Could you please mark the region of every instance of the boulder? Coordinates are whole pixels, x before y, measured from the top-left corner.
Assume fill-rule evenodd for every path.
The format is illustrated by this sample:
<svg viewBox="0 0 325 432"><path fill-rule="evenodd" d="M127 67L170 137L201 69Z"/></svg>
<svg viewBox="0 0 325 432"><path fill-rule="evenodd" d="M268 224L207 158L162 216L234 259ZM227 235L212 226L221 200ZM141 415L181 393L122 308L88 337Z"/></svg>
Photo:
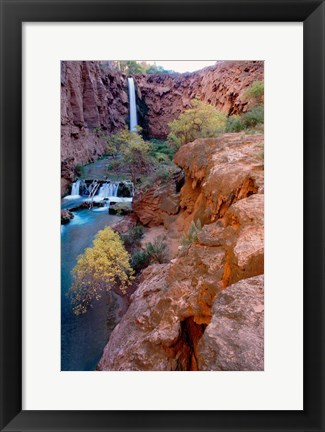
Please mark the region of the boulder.
<svg viewBox="0 0 325 432"><path fill-rule="evenodd" d="M118 232L119 234L123 234L127 233L129 229L137 225L137 220L135 216L136 215L131 214L121 218L117 221L111 225L111 228Z"/></svg>
<svg viewBox="0 0 325 432"><path fill-rule="evenodd" d="M134 211L143 225L151 227L160 225L161 224L169 225L169 217L178 214L180 208L179 205L179 200L180 196L178 192L177 193L178 187L184 177L182 170L178 170L166 181L162 182L158 182L148 188L137 190L134 197L132 206Z"/></svg>
<svg viewBox="0 0 325 432"><path fill-rule="evenodd" d="M73 213L70 212L72 211L66 210L61 210L61 224L66 224L74 217Z"/></svg>
<svg viewBox="0 0 325 432"><path fill-rule="evenodd" d="M109 207L109 214L122 216L123 215L128 215L132 213L133 213L132 207L132 203L130 202L119 202L115 203L111 203Z"/></svg>
<svg viewBox="0 0 325 432"><path fill-rule="evenodd" d="M206 328L203 335L198 343L197 352L198 366L200 370L211 371L260 371L264 370L264 275L260 275L255 277L244 279L229 287L218 296L213 306L212 311L213 315L210 323Z"/></svg>

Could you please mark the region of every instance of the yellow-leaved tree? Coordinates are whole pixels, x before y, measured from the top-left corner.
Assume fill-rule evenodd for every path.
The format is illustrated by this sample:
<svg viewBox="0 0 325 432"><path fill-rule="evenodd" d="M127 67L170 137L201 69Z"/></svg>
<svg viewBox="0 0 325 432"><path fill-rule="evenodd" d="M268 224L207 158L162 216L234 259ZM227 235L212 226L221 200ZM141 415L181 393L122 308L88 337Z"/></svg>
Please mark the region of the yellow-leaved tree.
<svg viewBox="0 0 325 432"><path fill-rule="evenodd" d="M170 131L168 137L168 141L171 146L177 149L182 145L190 142L198 138L211 138L216 137L219 132L223 131L228 117L211 105L203 102L197 99L193 99L191 102L192 107L186 110L176 119L169 123Z"/></svg>
<svg viewBox="0 0 325 432"><path fill-rule="evenodd" d="M98 232L93 242L93 246L86 249L84 253L78 257L76 267L72 270L74 281L70 291L71 301L73 305L73 312L77 315L86 313L92 305L93 300L99 300L103 292L107 292L115 287L119 288L122 293L126 293L126 288L130 285L133 278L133 270L130 265L129 260L129 254L125 249L122 241L118 234L113 231L109 226Z"/></svg>

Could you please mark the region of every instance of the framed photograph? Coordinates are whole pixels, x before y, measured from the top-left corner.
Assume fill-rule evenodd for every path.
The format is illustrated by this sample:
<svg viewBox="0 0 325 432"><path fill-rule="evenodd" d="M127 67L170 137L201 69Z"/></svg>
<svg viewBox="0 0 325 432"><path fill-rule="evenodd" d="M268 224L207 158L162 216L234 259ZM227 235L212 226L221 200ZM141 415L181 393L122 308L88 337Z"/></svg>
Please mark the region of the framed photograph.
<svg viewBox="0 0 325 432"><path fill-rule="evenodd" d="M319 0L255 1L89 1L1 1L1 8L1 342L1 397L0 426L3 431L63 430L106 431L311 430L324 432L324 225L324 2Z"/></svg>

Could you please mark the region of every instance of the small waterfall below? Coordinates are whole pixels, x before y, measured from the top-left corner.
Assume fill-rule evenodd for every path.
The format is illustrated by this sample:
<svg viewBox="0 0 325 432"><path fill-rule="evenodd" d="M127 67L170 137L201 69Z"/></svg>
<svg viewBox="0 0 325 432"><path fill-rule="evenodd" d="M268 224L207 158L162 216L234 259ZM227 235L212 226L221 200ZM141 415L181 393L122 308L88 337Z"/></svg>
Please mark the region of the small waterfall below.
<svg viewBox="0 0 325 432"><path fill-rule="evenodd" d="M86 208L96 212L104 212L109 213L110 206L111 204L132 202L134 193L134 188L132 182L128 180L119 181L101 180L89 180L79 179L71 185L71 195L65 196L62 201L61 209L66 209L73 212L77 212ZM78 214L74 214L74 218L71 224L77 224L78 220Z"/></svg>
<svg viewBox="0 0 325 432"><path fill-rule="evenodd" d="M93 211L104 211L108 212L109 211L110 203L111 199L117 197L117 196L119 185L118 181L117 183L103 183L101 187L99 189L98 194L93 197L93 200L98 202L102 202L104 204L103 207L101 207L93 209Z"/></svg>
<svg viewBox="0 0 325 432"><path fill-rule="evenodd" d="M80 188L81 182L82 181L78 180L72 184L71 190L71 194L66 196L65 199L67 200L72 199L76 200L75 199L81 198L80 193Z"/></svg>
<svg viewBox="0 0 325 432"><path fill-rule="evenodd" d="M130 115L129 113L130 121L130 131L137 131L138 121L137 123L137 118L136 99L135 90L134 79L129 77L128 79L129 99L129 107Z"/></svg>
<svg viewBox="0 0 325 432"><path fill-rule="evenodd" d="M80 194L80 180L78 180L72 184L71 195L74 196L79 196Z"/></svg>
<svg viewBox="0 0 325 432"><path fill-rule="evenodd" d="M97 196L104 199L104 198L115 197L117 196L118 189L119 185L119 183L104 183L100 188Z"/></svg>

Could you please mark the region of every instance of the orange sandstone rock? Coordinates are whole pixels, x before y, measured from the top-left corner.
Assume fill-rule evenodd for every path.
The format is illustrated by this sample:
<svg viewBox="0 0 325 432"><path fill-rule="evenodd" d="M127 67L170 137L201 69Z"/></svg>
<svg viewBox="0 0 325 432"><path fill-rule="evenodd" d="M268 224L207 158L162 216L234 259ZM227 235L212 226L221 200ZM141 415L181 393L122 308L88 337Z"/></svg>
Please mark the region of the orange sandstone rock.
<svg viewBox="0 0 325 432"><path fill-rule="evenodd" d="M263 165L258 156L263 137L232 134L213 140L197 140L187 146L180 150L176 157L177 163L186 171L187 179L181 193L181 212L176 218L192 220L199 214L204 216L206 208L210 209L209 217L202 218L204 226L198 233L198 239L188 246L182 248L177 256L168 264L150 266L143 273L139 287L132 297L130 307L112 334L99 364L99 370L261 370L263 366L263 319L260 313L263 296L263 280L259 275L264 274L264 195L258 192L263 190ZM220 322L227 319L227 305L222 302L231 297L229 309L229 333L226 326L224 334L218 327L218 313L222 310ZM201 152L207 156L206 162L202 162L195 156ZM224 356L219 358L219 347L228 346ZM241 338L235 334L237 328ZM229 289L230 297L226 296Z"/></svg>

